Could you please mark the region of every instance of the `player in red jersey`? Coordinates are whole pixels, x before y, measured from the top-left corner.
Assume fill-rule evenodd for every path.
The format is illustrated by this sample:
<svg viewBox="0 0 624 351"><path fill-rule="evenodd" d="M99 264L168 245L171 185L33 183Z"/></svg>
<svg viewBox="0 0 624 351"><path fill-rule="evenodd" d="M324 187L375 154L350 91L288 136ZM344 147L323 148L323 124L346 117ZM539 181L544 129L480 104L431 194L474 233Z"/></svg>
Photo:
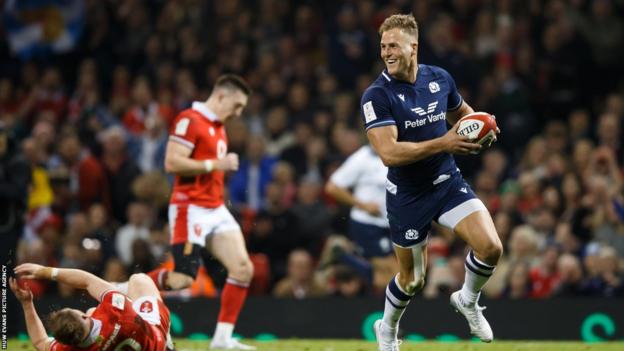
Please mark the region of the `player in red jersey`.
<svg viewBox="0 0 624 351"><path fill-rule="evenodd" d="M144 274L133 274L128 283L128 295L116 290L113 285L90 273L81 270L44 267L36 264L26 263L15 268L15 273L26 279L44 279L55 280L73 287L87 290L89 294L100 302L97 307L89 309L86 313L75 309L65 308L51 313L48 319L48 327L54 338L50 340L34 306L32 292L27 288L20 288L14 278L10 278L10 287L22 304L29 336L37 351L112 350L136 350L163 351L168 350L167 339L170 323L169 311L160 297L159 291L148 276Z"/></svg>
<svg viewBox="0 0 624 351"><path fill-rule="evenodd" d="M200 265L201 251L206 247L228 270L228 278L221 294L221 306L216 328L210 345L210 349L233 350L255 350L255 347L242 344L232 337L234 326L246 298L248 286L253 274L253 267L248 255L240 226L224 205L224 172L237 170L239 165L238 154L227 152L227 139L224 124L228 119L239 117L247 104L250 89L243 79L235 75L223 75L217 79L211 94L205 102L194 102L191 108L183 111L176 117L171 128L165 159L165 171L176 176L169 207L169 223L172 234L172 252L175 263L175 272L158 269L148 274L161 289L181 289L191 285Z"/></svg>

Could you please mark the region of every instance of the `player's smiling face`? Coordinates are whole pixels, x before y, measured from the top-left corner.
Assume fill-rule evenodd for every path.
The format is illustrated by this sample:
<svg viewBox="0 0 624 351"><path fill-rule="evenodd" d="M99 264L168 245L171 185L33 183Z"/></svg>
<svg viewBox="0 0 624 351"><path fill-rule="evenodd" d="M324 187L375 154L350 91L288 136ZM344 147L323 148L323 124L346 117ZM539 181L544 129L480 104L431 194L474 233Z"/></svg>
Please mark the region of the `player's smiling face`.
<svg viewBox="0 0 624 351"><path fill-rule="evenodd" d="M415 65L417 43L415 39L399 28L395 28L384 31L382 35L380 44L381 48L381 56L386 66L388 73L394 77L403 80L408 80L410 71Z"/></svg>

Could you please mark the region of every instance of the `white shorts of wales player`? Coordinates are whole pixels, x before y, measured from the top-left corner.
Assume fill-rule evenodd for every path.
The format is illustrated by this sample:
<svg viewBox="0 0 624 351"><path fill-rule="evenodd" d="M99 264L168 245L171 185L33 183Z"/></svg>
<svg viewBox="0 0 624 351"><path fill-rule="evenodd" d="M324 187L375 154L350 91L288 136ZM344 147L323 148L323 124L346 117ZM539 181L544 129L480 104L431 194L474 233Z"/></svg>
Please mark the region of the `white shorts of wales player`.
<svg viewBox="0 0 624 351"><path fill-rule="evenodd" d="M195 205L182 205L170 204L168 214L171 232L174 237L182 235L187 237L188 242L204 247L208 236L219 233L237 231L241 232L241 228L232 215L224 205L214 208L207 208Z"/></svg>

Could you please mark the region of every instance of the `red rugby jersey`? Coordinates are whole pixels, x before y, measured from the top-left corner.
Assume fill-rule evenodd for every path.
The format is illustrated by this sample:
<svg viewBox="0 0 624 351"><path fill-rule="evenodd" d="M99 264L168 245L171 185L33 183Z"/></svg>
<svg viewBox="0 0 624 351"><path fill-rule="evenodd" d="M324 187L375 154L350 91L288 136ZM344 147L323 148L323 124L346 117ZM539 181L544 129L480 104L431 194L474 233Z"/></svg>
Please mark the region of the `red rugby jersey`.
<svg viewBox="0 0 624 351"><path fill-rule="evenodd" d="M224 125L219 121L214 113L208 109L204 103L194 102L191 109L184 110L176 117L170 131L169 140L180 143L192 149L191 158L201 160L223 158L227 153L227 138ZM191 204L209 208L216 208L224 203L224 171L214 170L212 172L191 176L182 176L176 175L170 202L177 205L186 205Z"/></svg>

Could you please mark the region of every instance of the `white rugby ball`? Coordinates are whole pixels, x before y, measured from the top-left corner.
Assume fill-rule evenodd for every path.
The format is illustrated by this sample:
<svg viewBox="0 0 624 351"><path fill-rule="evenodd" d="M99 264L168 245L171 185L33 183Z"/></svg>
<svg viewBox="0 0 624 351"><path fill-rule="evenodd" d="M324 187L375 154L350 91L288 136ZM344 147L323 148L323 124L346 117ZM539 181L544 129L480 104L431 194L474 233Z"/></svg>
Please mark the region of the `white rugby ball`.
<svg viewBox="0 0 624 351"><path fill-rule="evenodd" d="M488 113L484 112L475 112L462 117L459 121L459 125L457 131L458 134L464 136L468 136L470 141L483 145L487 145L491 144L492 140L496 138L496 129L497 131L496 119Z"/></svg>

